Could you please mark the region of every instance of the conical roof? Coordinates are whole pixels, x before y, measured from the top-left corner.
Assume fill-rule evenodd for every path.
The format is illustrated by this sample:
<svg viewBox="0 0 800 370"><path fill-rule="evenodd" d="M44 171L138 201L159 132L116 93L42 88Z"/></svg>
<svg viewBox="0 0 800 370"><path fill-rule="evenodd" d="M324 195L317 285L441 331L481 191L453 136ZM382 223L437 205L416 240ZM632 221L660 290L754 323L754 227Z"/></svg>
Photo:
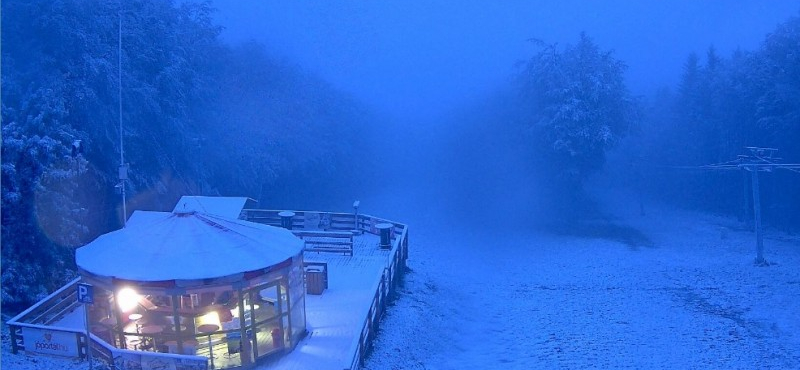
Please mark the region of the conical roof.
<svg viewBox="0 0 800 370"><path fill-rule="evenodd" d="M216 278L270 267L300 253L303 248L303 242L289 231L281 228L235 219L231 219L195 212L167 212L135 211L127 227L102 235L90 243L78 249L76 253L76 262L79 267L92 274L129 280L144 281L185 280Z"/></svg>

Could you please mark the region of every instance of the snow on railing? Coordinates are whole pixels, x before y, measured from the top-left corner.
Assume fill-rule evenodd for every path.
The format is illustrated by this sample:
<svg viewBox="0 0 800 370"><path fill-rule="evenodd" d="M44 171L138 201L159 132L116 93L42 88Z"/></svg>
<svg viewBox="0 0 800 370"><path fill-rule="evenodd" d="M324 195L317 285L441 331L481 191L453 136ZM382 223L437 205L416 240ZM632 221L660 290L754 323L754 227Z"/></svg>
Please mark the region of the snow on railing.
<svg viewBox="0 0 800 370"><path fill-rule="evenodd" d="M122 349L116 348L101 339L93 334L91 334L93 345L101 347L100 349L95 348L92 354L97 354L113 369L164 369L187 370L208 370L208 358L201 356L154 352Z"/></svg>
<svg viewBox="0 0 800 370"><path fill-rule="evenodd" d="M354 370L360 368L361 365L377 331L379 321L380 321L386 308L386 303L394 297L394 288L396 284L396 280L402 274L407 256L408 239L407 234L407 227L401 224L393 223L396 228L401 225L402 231L393 241L393 246L390 255L392 260L388 267L385 268L380 281L373 286L375 292L360 331L359 337L354 339L349 350L353 355L350 365L346 370ZM390 221L382 220L391 223Z"/></svg>
<svg viewBox="0 0 800 370"><path fill-rule="evenodd" d="M81 278L76 278L48 296L8 321L12 345L12 353L16 354L21 350L28 352L39 352L69 358L86 358L87 350L90 346L93 356L97 359L101 359L113 369L148 368L157 368L162 365L178 370L203 370L208 368L207 358L201 356L183 355L117 349L92 333L88 336L92 339L87 345L85 329L48 325L68 310L78 306L75 287ZM41 337L44 341L36 341ZM26 346L26 335L28 340Z"/></svg>
<svg viewBox="0 0 800 370"><path fill-rule="evenodd" d="M351 342L350 351L353 355L349 369L354 370L360 367L377 331L378 324L386 308L387 301L393 298L397 279L402 275L408 255L408 229L406 225L369 215L310 211L292 211L296 215L291 219L292 228L307 228L306 221L307 216L319 229L363 232L379 235L378 224L387 223L393 225L390 235L391 247L386 267L380 279L373 287L375 293L369 307L366 312L359 336ZM43 329L54 332L73 333L76 337L75 341L78 345L80 357L84 357L87 346L92 346L92 353L104 360L113 368L141 367L148 366L152 363L166 363L173 364L177 370L188 369L207 369L207 361L206 357L125 350L116 348L90 333L90 345L86 345L85 334L81 329L48 326L29 322L31 316L36 315L33 321L48 320L47 316L54 313L59 316L64 309L64 305L68 306L76 302L71 297L76 294L75 286L81 279L77 278L43 300L11 319L8 323L11 328L12 352L16 354L19 349L25 349L22 328ZM280 210L244 209L241 218L246 220L276 226L281 226ZM52 310L57 306L60 310Z"/></svg>
<svg viewBox="0 0 800 370"><path fill-rule="evenodd" d="M25 322L27 317L33 313L39 311L41 307L46 311L49 309L45 306L56 300L62 300L67 297L76 294L75 286L81 279L80 277L73 280L27 309L17 315L8 321L8 324L15 324ZM73 288L70 292L67 290Z"/></svg>

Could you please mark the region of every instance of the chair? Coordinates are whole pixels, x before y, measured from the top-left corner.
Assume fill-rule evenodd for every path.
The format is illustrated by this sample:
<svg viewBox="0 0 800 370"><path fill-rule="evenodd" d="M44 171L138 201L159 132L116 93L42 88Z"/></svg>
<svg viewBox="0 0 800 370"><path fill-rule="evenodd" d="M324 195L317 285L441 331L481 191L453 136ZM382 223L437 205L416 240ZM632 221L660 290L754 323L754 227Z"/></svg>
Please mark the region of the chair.
<svg viewBox="0 0 800 370"><path fill-rule="evenodd" d="M144 296L140 296L139 300L138 298L138 303L147 310L151 311L156 309L157 307L154 303Z"/></svg>

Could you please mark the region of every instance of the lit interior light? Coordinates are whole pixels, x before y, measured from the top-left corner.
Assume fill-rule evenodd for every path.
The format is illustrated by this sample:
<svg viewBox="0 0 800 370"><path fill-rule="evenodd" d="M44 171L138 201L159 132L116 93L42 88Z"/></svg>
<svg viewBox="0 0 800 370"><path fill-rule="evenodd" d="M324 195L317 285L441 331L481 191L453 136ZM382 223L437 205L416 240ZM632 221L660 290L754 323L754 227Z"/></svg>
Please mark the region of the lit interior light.
<svg viewBox="0 0 800 370"><path fill-rule="evenodd" d="M218 312L212 311L198 318L197 327L205 325L209 325L216 326L218 330L221 326L220 318Z"/></svg>
<svg viewBox="0 0 800 370"><path fill-rule="evenodd" d="M238 306L237 306L230 310L231 313L234 318L239 318L239 310ZM249 304L245 304L244 307L245 312L249 312L251 311L251 307ZM256 310L260 309L260 305L256 304L252 308Z"/></svg>
<svg viewBox="0 0 800 370"><path fill-rule="evenodd" d="M118 304L121 311L126 312L131 311L137 307L140 296L131 288L123 288L118 292L117 297Z"/></svg>

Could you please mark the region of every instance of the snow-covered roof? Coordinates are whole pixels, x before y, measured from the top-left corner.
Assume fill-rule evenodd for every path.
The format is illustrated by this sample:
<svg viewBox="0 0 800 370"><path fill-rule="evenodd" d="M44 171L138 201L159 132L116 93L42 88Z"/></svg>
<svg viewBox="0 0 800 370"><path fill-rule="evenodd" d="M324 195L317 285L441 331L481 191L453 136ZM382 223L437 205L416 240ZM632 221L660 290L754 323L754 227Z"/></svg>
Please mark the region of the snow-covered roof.
<svg viewBox="0 0 800 370"><path fill-rule="evenodd" d="M244 197L218 197L196 196L182 196L173 210L174 213L197 212L210 215L214 215L234 219L238 218L247 201L251 199Z"/></svg>
<svg viewBox="0 0 800 370"><path fill-rule="evenodd" d="M304 242L285 229L246 221L195 212L178 213L143 211L135 211L125 228L102 235L76 251L76 262L79 267L93 274L138 281L187 280L222 277L238 273L266 268L301 253Z"/></svg>

